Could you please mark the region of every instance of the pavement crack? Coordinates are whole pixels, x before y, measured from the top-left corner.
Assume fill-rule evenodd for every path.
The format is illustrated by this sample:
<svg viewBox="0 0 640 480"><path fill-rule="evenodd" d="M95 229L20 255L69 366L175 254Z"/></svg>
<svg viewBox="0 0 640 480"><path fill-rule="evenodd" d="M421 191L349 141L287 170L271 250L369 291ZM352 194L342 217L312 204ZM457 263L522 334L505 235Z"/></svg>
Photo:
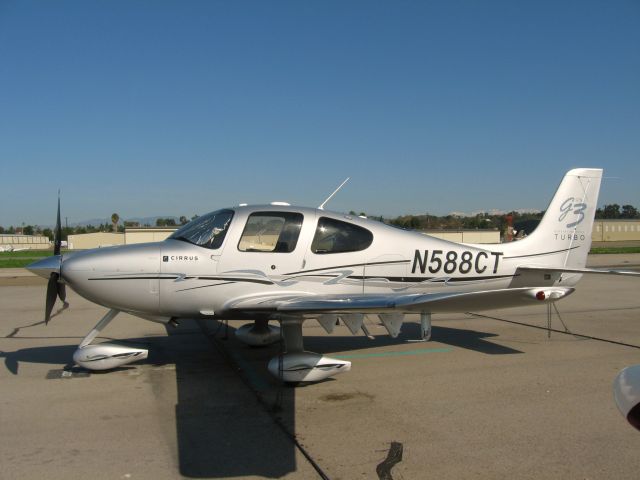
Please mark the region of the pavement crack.
<svg viewBox="0 0 640 480"><path fill-rule="evenodd" d="M391 443L387 456L384 461L377 465L376 470L379 480L393 480L393 477L391 471L394 466L402 461L403 451L403 444L399 442L391 442Z"/></svg>

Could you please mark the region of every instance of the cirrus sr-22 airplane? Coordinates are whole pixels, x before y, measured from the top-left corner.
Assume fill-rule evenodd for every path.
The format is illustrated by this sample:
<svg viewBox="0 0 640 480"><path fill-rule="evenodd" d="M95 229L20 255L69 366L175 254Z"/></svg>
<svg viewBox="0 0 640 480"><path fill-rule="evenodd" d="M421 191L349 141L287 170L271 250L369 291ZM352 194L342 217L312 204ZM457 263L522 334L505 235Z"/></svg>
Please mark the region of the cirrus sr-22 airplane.
<svg viewBox="0 0 640 480"><path fill-rule="evenodd" d="M242 206L218 210L192 220L162 242L119 246L60 255L60 201L54 256L29 264L28 269L48 280L45 320L49 320L57 296L65 302L65 284L85 298L110 309L80 344L73 357L76 364L91 370L106 370L147 357L147 351L129 346L90 343L120 311L154 322L173 323L184 317L216 320L245 319L254 321L237 330L237 338L251 345L263 345L284 339L284 353L269 361L269 372L286 382L318 381L350 369L351 363L303 350L302 323L315 318L330 334L339 319L355 334L362 330L367 334L364 315L377 315L391 336L397 337L406 314L420 314L423 336L429 338L432 313L463 312L550 303L572 294L583 273L639 274L634 272L585 268L603 170L582 168L567 172L537 228L530 236L515 242L493 245L456 243L397 228L369 219L324 210L325 201L318 209L294 207L280 202L264 206ZM623 412L626 416L640 402L638 388L629 395L621 391L626 387L619 380L615 396L621 395ZM281 329L269 322L279 322Z"/></svg>

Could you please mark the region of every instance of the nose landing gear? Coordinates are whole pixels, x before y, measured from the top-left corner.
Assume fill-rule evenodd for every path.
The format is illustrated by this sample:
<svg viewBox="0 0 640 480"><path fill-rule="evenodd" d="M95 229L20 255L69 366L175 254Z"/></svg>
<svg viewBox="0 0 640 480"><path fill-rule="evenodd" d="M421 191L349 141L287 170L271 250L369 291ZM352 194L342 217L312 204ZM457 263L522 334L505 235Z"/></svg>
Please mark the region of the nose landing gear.
<svg viewBox="0 0 640 480"><path fill-rule="evenodd" d="M91 343L112 320L119 313L119 310L112 309L103 317L81 342L78 348L74 353L73 358L74 362L84 368L97 371L112 369L139 360L146 359L148 355L148 350L115 344L109 343L104 343L92 345Z"/></svg>

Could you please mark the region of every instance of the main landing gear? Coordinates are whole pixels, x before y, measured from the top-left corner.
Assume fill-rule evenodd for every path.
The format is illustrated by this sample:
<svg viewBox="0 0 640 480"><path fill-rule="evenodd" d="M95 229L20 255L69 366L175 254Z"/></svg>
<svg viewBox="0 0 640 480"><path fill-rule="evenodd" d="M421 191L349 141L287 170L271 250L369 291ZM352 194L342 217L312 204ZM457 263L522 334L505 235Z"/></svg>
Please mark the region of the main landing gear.
<svg viewBox="0 0 640 480"><path fill-rule="evenodd" d="M431 313L421 312L420 316L421 326L420 332L422 341L429 341L431 338L432 325L431 322Z"/></svg>
<svg viewBox="0 0 640 480"><path fill-rule="evenodd" d="M237 329L235 332L236 337L245 344L256 347L270 345L280 340L281 333L279 327L269 324L268 320L257 320L252 324L246 324Z"/></svg>
<svg viewBox="0 0 640 480"><path fill-rule="evenodd" d="M269 372L277 378L287 383L310 382L317 382L342 372L350 371L351 362L332 358L304 350L302 330L303 317L285 317L280 319L281 327L281 336L283 341L284 353L272 358L268 365ZM248 337L247 332L251 332L256 337L261 330L265 341L257 344L253 338L251 345L267 345L266 339L272 338L272 330L265 330L263 326L249 324L242 327L236 333L242 342Z"/></svg>

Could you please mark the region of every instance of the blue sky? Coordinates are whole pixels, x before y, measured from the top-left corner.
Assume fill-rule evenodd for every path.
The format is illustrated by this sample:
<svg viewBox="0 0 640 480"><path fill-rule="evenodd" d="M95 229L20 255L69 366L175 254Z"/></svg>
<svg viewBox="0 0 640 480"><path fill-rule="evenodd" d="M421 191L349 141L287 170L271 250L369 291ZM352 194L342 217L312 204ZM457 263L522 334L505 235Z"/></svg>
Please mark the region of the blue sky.
<svg viewBox="0 0 640 480"><path fill-rule="evenodd" d="M53 224L57 188L63 191L63 215L71 222L111 216L192 215L243 202L262 203L277 200L316 206L348 175L352 180L331 202L328 209L364 211L371 214L434 213L496 209L545 208L565 170L578 166L606 168L600 203L640 204L640 3L636 1L537 1L425 1L157 2L132 1L58 2L0 1L0 163L2 170L0 225Z"/></svg>

